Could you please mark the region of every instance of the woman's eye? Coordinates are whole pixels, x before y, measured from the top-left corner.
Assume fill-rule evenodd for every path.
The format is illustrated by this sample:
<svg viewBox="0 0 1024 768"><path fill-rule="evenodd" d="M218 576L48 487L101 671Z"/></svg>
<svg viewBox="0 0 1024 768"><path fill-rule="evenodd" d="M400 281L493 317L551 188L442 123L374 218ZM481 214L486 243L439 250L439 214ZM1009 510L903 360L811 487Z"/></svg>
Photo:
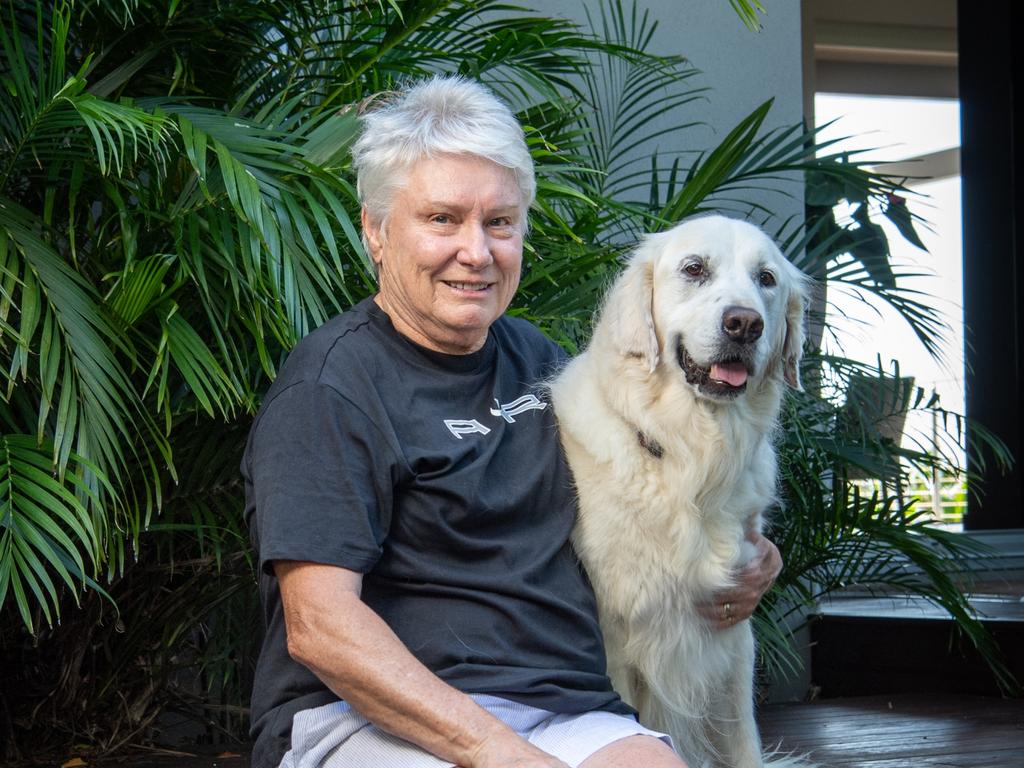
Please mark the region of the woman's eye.
<svg viewBox="0 0 1024 768"><path fill-rule="evenodd" d="M767 270L762 270L759 275L759 281L762 286L767 287L771 287L776 285L776 279L773 273Z"/></svg>
<svg viewBox="0 0 1024 768"><path fill-rule="evenodd" d="M705 272L704 265L700 262L689 262L684 265L683 269L685 273L692 277L701 277Z"/></svg>

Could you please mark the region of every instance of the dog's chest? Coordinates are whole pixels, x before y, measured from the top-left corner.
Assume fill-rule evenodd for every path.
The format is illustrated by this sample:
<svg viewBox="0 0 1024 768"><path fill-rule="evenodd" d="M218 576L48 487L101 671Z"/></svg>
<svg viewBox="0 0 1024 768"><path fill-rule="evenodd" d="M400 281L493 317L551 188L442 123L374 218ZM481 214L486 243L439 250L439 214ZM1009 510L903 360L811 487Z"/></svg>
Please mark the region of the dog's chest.
<svg viewBox="0 0 1024 768"><path fill-rule="evenodd" d="M708 528L745 521L762 512L774 496L776 471L775 454L767 439L743 441L710 441L698 444L665 441L657 442L638 433L634 443L622 448L622 459L594 469L593 475L603 476L606 480L603 492L638 500L637 514L665 530L686 522Z"/></svg>
<svg viewBox="0 0 1024 768"><path fill-rule="evenodd" d="M616 609L633 614L670 604L691 603L704 594L728 584L732 570L745 560L744 537L746 527L760 528L760 515L773 497L775 465L769 444L753 447L742 457L733 454L731 463L663 450L660 456L638 443L620 449L618 461L594 462L592 451L571 439L566 444L578 483L580 514L576 534L576 546L605 600L620 604ZM642 602L637 600L637 593L617 595L624 583L644 583Z"/></svg>

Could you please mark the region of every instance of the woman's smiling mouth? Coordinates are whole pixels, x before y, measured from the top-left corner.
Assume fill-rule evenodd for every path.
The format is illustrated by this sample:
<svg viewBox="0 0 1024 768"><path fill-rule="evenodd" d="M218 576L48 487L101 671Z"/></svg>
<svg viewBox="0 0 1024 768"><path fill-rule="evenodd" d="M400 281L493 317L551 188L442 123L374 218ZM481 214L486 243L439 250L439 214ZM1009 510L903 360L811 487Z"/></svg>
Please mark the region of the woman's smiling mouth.
<svg viewBox="0 0 1024 768"><path fill-rule="evenodd" d="M492 283L464 282L442 281L447 285L455 290L473 292L482 292L491 287Z"/></svg>

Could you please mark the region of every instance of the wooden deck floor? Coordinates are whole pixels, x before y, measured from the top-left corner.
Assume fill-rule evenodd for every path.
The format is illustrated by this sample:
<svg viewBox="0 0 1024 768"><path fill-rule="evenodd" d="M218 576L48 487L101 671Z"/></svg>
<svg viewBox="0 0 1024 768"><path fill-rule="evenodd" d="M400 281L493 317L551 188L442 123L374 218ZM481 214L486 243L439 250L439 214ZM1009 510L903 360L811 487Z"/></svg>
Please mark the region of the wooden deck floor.
<svg viewBox="0 0 1024 768"><path fill-rule="evenodd" d="M782 750L807 754L823 768L1024 768L1024 701L983 697L914 694L907 695L824 700L808 704L787 704L766 706L759 715L764 742L769 745L781 742ZM247 768L249 751L243 744L229 747L138 752L90 763L90 768Z"/></svg>
<svg viewBox="0 0 1024 768"><path fill-rule="evenodd" d="M808 704L770 705L759 714L762 736L767 745L781 741L784 751L807 752L818 764L830 768L1024 768L1024 700L1008 700L985 697L910 694L825 700Z"/></svg>

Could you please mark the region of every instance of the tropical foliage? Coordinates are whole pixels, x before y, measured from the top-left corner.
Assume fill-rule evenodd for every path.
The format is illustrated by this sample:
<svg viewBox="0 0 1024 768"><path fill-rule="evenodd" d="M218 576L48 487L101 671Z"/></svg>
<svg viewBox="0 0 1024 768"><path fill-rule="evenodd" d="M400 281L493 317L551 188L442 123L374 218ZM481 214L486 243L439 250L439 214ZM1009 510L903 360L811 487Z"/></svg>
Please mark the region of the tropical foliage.
<svg viewBox="0 0 1024 768"><path fill-rule="evenodd" d="M198 712L207 738L244 732L246 693L260 623L237 470L249 423L280 361L303 334L373 291L373 280L355 225L358 211L347 151L365 100L400 79L445 70L481 79L518 108L538 166L539 190L521 288L514 307L572 350L585 339L593 306L636 235L705 210L728 208L764 221L808 273L849 282L893 302L929 344L941 326L931 310L898 286L872 215L886 215L913 239L912 217L894 195L901 189L845 155L830 156L802 127L765 130L772 103L761 105L718 144L697 155L654 151L668 136L688 130L697 72L683 59L646 53L654 24L640 9L613 1L596 10L589 30L494 0L13 0L0 7L0 558L0 681L7 701L0 725L9 757L30 745L84 742L106 751L147 738L162 711ZM826 359L824 385L794 401L787 416L786 466L790 507L777 534L790 562L777 598L788 605L858 579L897 583L945 605L980 644L985 639L938 561L962 551L963 542L937 534L891 499L849 499L841 468L887 457L896 449L864 438L838 440L832 429L850 364ZM810 179L813 221L776 221L749 191L794 194ZM881 566L897 554L921 565L925 578L905 579ZM840 226L829 212L839 198L862 205L856 225ZM770 659L784 659L785 640L765 621ZM732 0L747 24L756 25L757 2ZM672 127L645 136L641 128L666 115ZM921 464L945 460L922 451L907 457Z"/></svg>

